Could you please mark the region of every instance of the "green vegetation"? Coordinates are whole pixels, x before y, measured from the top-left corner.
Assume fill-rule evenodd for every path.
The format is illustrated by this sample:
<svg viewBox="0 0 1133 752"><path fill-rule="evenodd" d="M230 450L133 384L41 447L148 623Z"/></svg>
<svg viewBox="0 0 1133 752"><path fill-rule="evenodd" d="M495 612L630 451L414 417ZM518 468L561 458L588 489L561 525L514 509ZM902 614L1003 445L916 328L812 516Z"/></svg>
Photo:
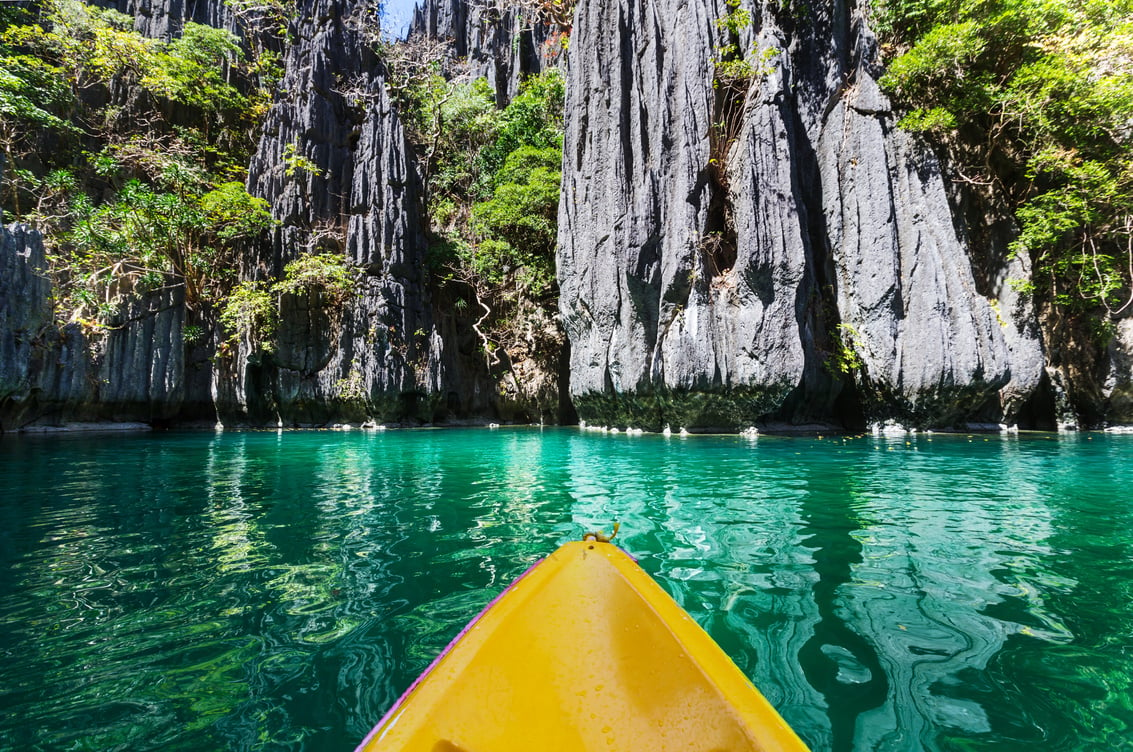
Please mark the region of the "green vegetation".
<svg viewBox="0 0 1133 752"><path fill-rule="evenodd" d="M321 253L304 255L286 264L283 278L272 286L273 292L280 294L307 295L313 292L319 292L331 301L341 303L346 300L353 289L354 283L351 267L341 255Z"/></svg>
<svg viewBox="0 0 1133 752"><path fill-rule="evenodd" d="M277 317L275 298L263 283L252 281L242 281L231 291L220 313L220 322L231 335L225 344L229 346L242 339L267 351L272 351ZM227 354L227 347L222 347L221 354Z"/></svg>
<svg viewBox="0 0 1133 752"><path fill-rule="evenodd" d="M241 265L274 226L266 203L245 191L245 171L281 72L280 60L295 12L289 0L225 0L241 26L240 34L187 22L178 38L162 42L134 32L132 17L75 0L47 0L30 8L0 7L0 205L8 217L35 225L45 235L60 321L78 321L92 331L120 325L133 297L173 288L184 294L193 341L206 341L219 326L227 349L240 340L269 350L274 337L280 295L316 295L321 305L343 305L355 285L354 270L339 253L341 228L314 229L307 253L287 265L280 280L239 281ZM430 260L442 298L447 295L456 310L485 310L477 325L487 354L508 346L532 305L554 312L554 256L562 142L563 79L557 70L527 81L512 102L502 109L486 82L458 75L441 42L420 41L406 45L382 45L398 107L425 174L432 249ZM278 157L287 178L320 175L319 167L293 142ZM558 0L526 6L525 11L561 21L570 8ZM343 80L350 106L368 104Z"/></svg>
<svg viewBox="0 0 1133 752"><path fill-rule="evenodd" d="M524 147L539 149L555 149L561 154L563 142L563 112L565 97L565 84L560 70L553 68L540 75L529 78L523 83L518 94L499 114L494 131L494 140L477 156L481 163L480 171L487 179L486 186L495 187L507 178L505 163L515 151Z"/></svg>
<svg viewBox="0 0 1133 752"><path fill-rule="evenodd" d="M314 162L301 153L296 143L287 143L282 158L285 169L285 177L292 178L303 173L315 177L320 177L323 173Z"/></svg>
<svg viewBox="0 0 1133 752"><path fill-rule="evenodd" d="M883 0L873 22L880 31L889 62L882 84L908 109L900 126L924 133L948 150L964 178L978 187L991 188L1010 201L1020 230L1012 252L1029 254L1033 263L1034 291L1039 300L1071 313L1092 312L1117 316L1133 305L1133 3L1129 0Z"/></svg>
<svg viewBox="0 0 1133 752"><path fill-rule="evenodd" d="M831 334L832 350L826 361L825 365L828 371L834 374L850 375L857 371L863 366L864 362L859 354L863 346L861 334L856 328L848 324L843 323L838 325Z"/></svg>
<svg viewBox="0 0 1133 752"><path fill-rule="evenodd" d="M739 134L743 121L743 113L748 93L756 76L756 68L752 61L754 57L740 49L740 33L752 25L751 12L740 7L741 0L726 0L727 13L715 22L722 39L714 52L713 107L713 117L709 132L710 148L709 168L714 178L724 191L728 191L729 179L727 168L729 153Z"/></svg>
<svg viewBox="0 0 1133 752"><path fill-rule="evenodd" d="M708 173L712 180L713 194L709 210L709 218L700 248L714 276L726 273L735 265L738 241L734 224L730 166L731 152L742 130L749 92L761 76L767 76L772 70L770 63L779 51L773 48L760 50L755 46L748 50L742 49L741 34L752 26L752 13L741 7L741 0L725 0L726 13L715 22L719 40L713 52L712 117L708 130L709 146Z"/></svg>
<svg viewBox="0 0 1133 752"><path fill-rule="evenodd" d="M256 235L271 222L264 201L250 197L239 183L228 183L201 195L158 188L131 178L110 200L96 206L84 192L75 195L67 208L68 230L54 237L63 252L55 258L55 273L66 276L70 317L102 319L115 313L114 303L123 293L151 290L167 284L183 284L189 307L212 301L234 280L235 251L242 239ZM86 310L89 303L101 299L101 306L94 311Z"/></svg>
<svg viewBox="0 0 1133 752"><path fill-rule="evenodd" d="M458 72L444 69L435 50L424 51L434 62L419 62L422 51L399 50L390 52L391 74L409 132L423 165L430 225L430 264L443 294L452 297L455 310L477 310L476 330L489 363L499 363L498 349L513 351L526 336L523 320L536 309L553 319L557 289L554 266L562 156L564 81L557 68L528 79L506 108L497 108L493 91L484 79L469 81Z"/></svg>
<svg viewBox="0 0 1133 752"><path fill-rule="evenodd" d="M301 256L285 265L283 278L273 283L243 281L228 294L220 311L219 321L229 336L222 348L222 354L226 354L241 340L256 348L270 353L274 348L274 340L278 318L277 298L282 295L308 296L318 292L323 305L340 306L345 303L354 287L353 270L345 259L339 255L313 253Z"/></svg>
<svg viewBox="0 0 1133 752"><path fill-rule="evenodd" d="M553 147L539 148L525 144L511 152L495 177L498 182L491 198L472 207L472 229L481 239L479 247L470 260L476 273L489 283L498 284L506 282L508 273L514 269L519 287L534 297L545 297L554 287L554 253L557 231L557 214L559 199L561 150Z"/></svg>
<svg viewBox="0 0 1133 752"><path fill-rule="evenodd" d="M186 304L199 317L214 309L235 283L240 255L272 225L266 202L249 195L243 185L244 171L276 76L263 61L248 63L237 38L227 31L187 22L180 37L164 42L135 33L132 17L75 0L50 0L37 6L38 13L8 9L0 17L0 136L5 161L0 197L6 215L34 224L43 232L57 289L58 317L99 326L113 325L127 297L165 287L183 287Z"/></svg>

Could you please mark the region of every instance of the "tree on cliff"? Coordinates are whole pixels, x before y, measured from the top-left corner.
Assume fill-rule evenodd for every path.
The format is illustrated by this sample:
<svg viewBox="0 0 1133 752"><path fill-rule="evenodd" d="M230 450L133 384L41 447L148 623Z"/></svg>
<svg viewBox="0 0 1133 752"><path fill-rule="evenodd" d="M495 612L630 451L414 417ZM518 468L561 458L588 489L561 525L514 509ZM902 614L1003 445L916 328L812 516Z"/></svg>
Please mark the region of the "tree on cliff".
<svg viewBox="0 0 1133 752"><path fill-rule="evenodd" d="M901 126L926 133L949 151L964 179L994 188L1012 204L1019 230L1012 251L1031 256L1034 292L1042 302L1073 312L1093 310L1112 317L1133 311L1133 3L1128 0L880 0L875 18L889 62L882 82L908 109Z"/></svg>
<svg viewBox="0 0 1133 752"><path fill-rule="evenodd" d="M43 231L57 285L60 316L97 327L113 321L125 296L172 285L182 288L191 311L214 305L232 285L241 250L271 224L265 202L246 193L242 176L271 83L262 68L247 64L237 38L228 31L186 22L181 35L168 41L149 39L134 31L132 17L75 0L51 0L40 6L38 15L5 13L0 28L0 138L11 168L5 172L5 209Z"/></svg>
<svg viewBox="0 0 1133 752"><path fill-rule="evenodd" d="M538 341L555 317L554 257L561 172L565 83L557 68L523 81L518 94L501 110L486 79L470 79L466 68L453 59L446 45L435 40L415 39L383 49L392 89L416 152L425 186L430 243L429 261L442 295L451 296L458 311L473 305L474 324L490 369L503 363L502 352L536 354L558 348L541 348Z"/></svg>

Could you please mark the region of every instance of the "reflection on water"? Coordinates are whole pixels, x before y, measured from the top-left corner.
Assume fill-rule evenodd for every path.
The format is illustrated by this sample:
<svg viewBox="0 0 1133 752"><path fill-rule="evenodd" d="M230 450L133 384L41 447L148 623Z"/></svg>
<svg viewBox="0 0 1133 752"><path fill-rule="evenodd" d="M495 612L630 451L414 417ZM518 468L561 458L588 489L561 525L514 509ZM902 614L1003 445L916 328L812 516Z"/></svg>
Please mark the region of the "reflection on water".
<svg viewBox="0 0 1133 752"><path fill-rule="evenodd" d="M811 746L821 750L1097 749L1133 744L1133 532L1125 475L1133 460L1133 438L1104 436L784 438L604 436L565 430L467 430L371 433L259 433L33 438L0 441L0 610L0 749L350 749L465 622L516 576L561 541L622 522L621 543L710 632Z"/></svg>
<svg viewBox="0 0 1133 752"><path fill-rule="evenodd" d="M819 616L810 637L797 654L807 682L821 693L829 713L830 735L821 745L836 750L854 749L858 729L865 730L860 718L884 706L889 698L889 680L880 663L878 654L871 642L853 627L843 596L862 573L865 544L875 524L863 513L866 490L859 485L858 476L843 466L813 481L802 504L804 524L802 545L812 548L813 567L816 577L811 590ZM830 499L840 499L840 503L830 503Z"/></svg>

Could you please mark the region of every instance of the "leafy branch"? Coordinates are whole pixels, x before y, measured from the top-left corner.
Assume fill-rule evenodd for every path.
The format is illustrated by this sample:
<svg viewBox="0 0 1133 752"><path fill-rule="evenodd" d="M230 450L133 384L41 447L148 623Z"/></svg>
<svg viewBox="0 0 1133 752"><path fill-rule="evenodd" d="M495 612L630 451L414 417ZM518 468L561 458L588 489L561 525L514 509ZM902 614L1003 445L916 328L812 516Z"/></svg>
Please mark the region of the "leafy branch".
<svg viewBox="0 0 1133 752"><path fill-rule="evenodd" d="M317 293L322 304L339 307L345 304L355 286L355 270L340 254L314 253L301 256L285 265L283 277L272 283L257 281L243 281L230 293L221 309L220 323L230 334L226 350L242 339L249 347L271 352L274 348L274 339L278 322L278 298L283 295L311 296Z"/></svg>
<svg viewBox="0 0 1133 752"><path fill-rule="evenodd" d="M1010 251L1030 256L1039 298L1068 311L1093 311L1112 318L1129 312L1133 295L1133 5L1126 0L884 0L874 18L890 58L882 83L907 110L899 125L927 135L952 155L960 180L978 190L992 188L1008 200L1020 229Z"/></svg>

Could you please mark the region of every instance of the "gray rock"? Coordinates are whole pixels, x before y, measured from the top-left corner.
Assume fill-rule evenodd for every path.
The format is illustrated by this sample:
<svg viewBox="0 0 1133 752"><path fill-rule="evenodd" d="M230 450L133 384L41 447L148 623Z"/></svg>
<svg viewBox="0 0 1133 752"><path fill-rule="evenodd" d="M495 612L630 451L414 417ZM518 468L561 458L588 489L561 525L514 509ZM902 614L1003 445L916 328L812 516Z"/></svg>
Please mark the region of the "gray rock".
<svg viewBox="0 0 1133 752"><path fill-rule="evenodd" d="M38 233L25 225L13 224L0 228L0 403L5 405L5 413L13 412L9 402L21 403L28 398L45 353L50 349L54 332L50 300L51 287L42 239Z"/></svg>
<svg viewBox="0 0 1133 752"><path fill-rule="evenodd" d="M119 313L104 329L85 331L79 323L55 324L50 281L42 239L38 232L18 223L0 229L0 430L12 430L34 425L62 425L75 422L118 421L162 422L175 419L187 420L203 418L209 402L203 380L189 384L182 333L185 313L181 288L171 287L147 294L121 289L114 291L121 301Z"/></svg>
<svg viewBox="0 0 1133 752"><path fill-rule="evenodd" d="M993 299L995 316L1008 351L1008 360L1010 367L1010 379L999 391L1000 421L1007 425L1016 425L1028 416L1022 415L1029 402L1034 402L1043 385L1045 360L1042 338L1032 297L1028 294L1020 293L1017 284L1031 280L1030 261L1024 257L1008 259L997 267L997 297ZM1033 427L1035 419L1029 418Z"/></svg>
<svg viewBox="0 0 1133 752"><path fill-rule="evenodd" d="M249 171L249 191L267 199L279 224L269 248L246 262L246 277L267 280L282 278L286 264L304 253L325 252L342 254L359 269L360 290L345 303L334 303L317 293L281 296L278 336L272 343L242 342L234 361L216 371L213 392L223 421L243 423L319 424L352 417L354 402L399 403L403 390L416 391L411 363L418 357L411 333L431 330L423 272L425 246L419 219L417 178L398 118L391 105L369 34L358 23L365 6L317 0L300 6L296 42L288 51L282 94L269 113ZM392 337L395 346L402 346L405 358L386 358L385 345Z"/></svg>
<svg viewBox="0 0 1133 752"><path fill-rule="evenodd" d="M978 293L965 249L956 234L937 162L906 133L892 129L882 116L863 114L848 105L836 104L818 149L823 167L827 220L838 282L838 312L861 363L863 388L872 394L871 417L938 426L959 422L975 413L1011 379L1007 346L989 301Z"/></svg>
<svg viewBox="0 0 1133 752"><path fill-rule="evenodd" d="M1085 329L1040 312L1010 281L1030 279L1028 261L1007 257L1008 229L978 226L997 202L974 203L920 140L897 129L890 102L878 86L878 51L857 4L848 0L802 6L747 0L754 24L740 33L739 48L753 52L756 72L723 173L712 163L713 57L723 40L722 0L581 0L571 39L558 268L569 368L531 368L537 356L553 365L560 352L535 353L555 338L533 338L530 359L489 369L468 321L429 286L419 180L414 159L361 20L368 8L361 1L303 0L297 7L281 90L250 166L248 189L268 199L279 224L271 243L240 260L244 279L278 280L287 262L310 251L342 252L357 269L356 291L342 304L316 293L281 297L278 335L269 347L246 341L213 362L210 347L186 347L182 336L188 315L179 290L136 295L126 289L115 326L101 333L55 323L42 239L22 224L0 230L0 428L106 420L158 422L211 417L214 404L226 422L261 425L530 418L565 413L558 390L568 377L580 416L590 422L651 428L734 429L750 425L900 423L925 426L1035 422L1038 413L1067 426L1133 422L1133 335L1123 319L1106 351ZM513 13L493 14L460 0L427 0L415 13L412 33L451 39L455 53L494 85L501 106L514 96L522 77L559 61L551 28L523 29ZM143 33L169 39L189 20L236 30L233 14L220 0L116 0L102 4L133 14Z"/></svg>
<svg viewBox="0 0 1133 752"><path fill-rule="evenodd" d="M94 400L113 416L120 412L135 419L161 420L176 417L185 398L185 347L182 334L186 312L182 287L170 286L156 292L139 295L125 293L121 312L111 321L103 341L94 346L99 355L96 361L98 383Z"/></svg>
<svg viewBox="0 0 1133 752"><path fill-rule="evenodd" d="M518 92L519 85L525 77L538 74L558 63L563 51L557 31L542 23L529 23L523 19L517 9L511 8L500 11L490 7L491 3L462 0L426 0L415 8L408 34L408 38L421 37L449 41L454 57L467 62L469 75L475 78L484 77L495 92L498 105L502 107Z"/></svg>
<svg viewBox="0 0 1133 752"><path fill-rule="evenodd" d="M259 343L243 342L234 360L216 371L213 390L222 420L236 423L302 425L369 421L418 423L496 415L499 404L481 358L464 354L467 328L432 302L425 270L426 243L421 208L422 193L413 155L386 87L383 71L367 35L355 22L363 6L318 0L302 7L295 45L288 54L282 95L269 114L249 175L249 190L268 200L279 225L271 246L246 264L246 277L269 280L281 278L287 262L314 250L343 253L356 270L356 289L345 303L331 303L317 295L288 295L281 298L278 337L266 351ZM315 169L302 169L288 164L289 149L309 161Z"/></svg>
<svg viewBox="0 0 1133 752"><path fill-rule="evenodd" d="M723 271L711 262L709 247L720 227L714 223L713 188L709 172L711 101L717 8L707 3L676 4L662 1L642 4L582 2L577 16L570 63L559 263L562 313L572 345L572 391L581 417L592 422L633 423L647 427L739 427L775 410L802 379L804 355L798 327L799 301L809 283L804 230L795 191L792 134L776 104L785 85L781 76L770 77L752 96L743 130L729 160L735 232L735 263ZM620 28L623 40L607 31Z"/></svg>
<svg viewBox="0 0 1133 752"><path fill-rule="evenodd" d="M572 391L581 417L591 422L734 428L766 421L839 421L839 391L849 386L865 419L947 426L999 408L999 390L1010 385L1015 402L1035 386L1032 340L1019 333L1013 340L1029 376L1012 380L1013 354L989 299L977 290L966 245L957 233L939 165L928 149L895 127L890 105L877 85L877 48L853 3L808 8L806 24L774 3L752 8L755 22L739 43L753 51L758 73L745 102L739 139L727 156L728 200L735 231L735 259L715 263L705 241L723 225L714 217L709 141L714 49L725 43L715 22L725 12L722 2L659 0L635 4L582 0L571 50L559 257L562 312L572 344ZM861 366L851 374L837 374L838 338L852 349Z"/></svg>
<svg viewBox="0 0 1133 752"><path fill-rule="evenodd" d="M135 29L147 37L166 40L180 35L186 21L231 30L234 34L238 31L235 18L229 6L221 0L94 0L91 4L113 9L133 17Z"/></svg>
<svg viewBox="0 0 1133 752"><path fill-rule="evenodd" d="M1109 347L1109 365L1107 377L1104 384L1104 395L1107 401L1106 410L1107 421L1112 424L1133 425L1133 318L1123 318L1116 322L1114 334Z"/></svg>
<svg viewBox="0 0 1133 752"><path fill-rule="evenodd" d="M762 415L799 381L802 365L797 343L783 343L774 314L784 306L782 297L761 298L754 289L774 266L767 261L780 249L764 249L746 231L753 204L738 208L742 256L731 273L716 278L707 258L711 196L708 173L712 73L709 53L713 45L713 9L702 4L583 2L578 7L569 70L558 266L562 315L571 343L572 394L583 420L659 428L668 422L677 425L733 424L753 403ZM762 357L767 351L781 351L784 357L772 363ZM799 268L789 262L782 275L790 278ZM751 172L761 169L748 160L742 164Z"/></svg>

